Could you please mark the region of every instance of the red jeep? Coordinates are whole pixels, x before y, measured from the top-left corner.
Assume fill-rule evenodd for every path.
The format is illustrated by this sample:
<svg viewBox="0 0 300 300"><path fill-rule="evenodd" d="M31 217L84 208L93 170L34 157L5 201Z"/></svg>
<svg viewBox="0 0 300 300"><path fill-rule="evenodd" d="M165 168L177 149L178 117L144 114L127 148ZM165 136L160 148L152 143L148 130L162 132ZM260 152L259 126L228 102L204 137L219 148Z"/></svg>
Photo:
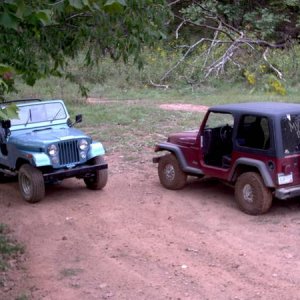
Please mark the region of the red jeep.
<svg viewBox="0 0 300 300"><path fill-rule="evenodd" d="M280 199L286 199L300 195L300 104L263 102L255 102L253 103L246 103L219 105L209 108L200 127L200 130L179 133L169 136L166 142L160 143L155 146L155 152L168 151L166 155L154 158L153 162L158 163L158 173L161 184L166 188L174 190L184 188L188 175L201 177L205 175L221 179L235 186L235 197L240 209L246 213L254 215L266 213L270 209L273 197Z"/></svg>

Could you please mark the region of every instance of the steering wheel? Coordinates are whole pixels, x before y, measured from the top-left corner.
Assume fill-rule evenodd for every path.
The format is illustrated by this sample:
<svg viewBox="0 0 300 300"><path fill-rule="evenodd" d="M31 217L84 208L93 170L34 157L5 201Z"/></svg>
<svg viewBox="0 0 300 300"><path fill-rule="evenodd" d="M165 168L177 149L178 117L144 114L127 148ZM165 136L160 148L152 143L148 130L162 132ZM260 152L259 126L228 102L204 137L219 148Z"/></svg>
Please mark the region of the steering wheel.
<svg viewBox="0 0 300 300"><path fill-rule="evenodd" d="M232 127L227 124L227 125L221 127L220 130L220 137L222 141L222 142L226 142L227 141L231 138L232 134Z"/></svg>

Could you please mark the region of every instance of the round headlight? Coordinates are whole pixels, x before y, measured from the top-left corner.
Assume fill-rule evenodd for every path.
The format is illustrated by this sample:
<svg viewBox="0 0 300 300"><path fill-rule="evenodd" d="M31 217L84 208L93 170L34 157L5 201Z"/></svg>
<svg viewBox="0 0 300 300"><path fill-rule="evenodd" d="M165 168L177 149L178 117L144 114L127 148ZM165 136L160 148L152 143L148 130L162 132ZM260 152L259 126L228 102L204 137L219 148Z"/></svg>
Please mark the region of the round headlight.
<svg viewBox="0 0 300 300"><path fill-rule="evenodd" d="M87 150L87 149L89 145L87 140L83 139L82 138L79 142L79 149L83 151Z"/></svg>
<svg viewBox="0 0 300 300"><path fill-rule="evenodd" d="M50 156L56 156L58 152L58 147L54 144L52 144L48 146L48 152Z"/></svg>

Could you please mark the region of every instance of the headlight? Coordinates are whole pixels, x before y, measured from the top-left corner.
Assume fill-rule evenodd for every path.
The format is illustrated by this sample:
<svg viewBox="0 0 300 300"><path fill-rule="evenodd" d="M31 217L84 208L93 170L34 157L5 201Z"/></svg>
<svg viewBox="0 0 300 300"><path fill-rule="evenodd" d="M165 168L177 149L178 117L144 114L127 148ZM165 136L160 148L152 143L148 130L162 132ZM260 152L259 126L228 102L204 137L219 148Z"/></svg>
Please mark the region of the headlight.
<svg viewBox="0 0 300 300"><path fill-rule="evenodd" d="M87 140L83 139L82 138L79 142L79 149L82 151L86 151L89 145Z"/></svg>
<svg viewBox="0 0 300 300"><path fill-rule="evenodd" d="M58 152L58 147L54 144L52 144L48 146L48 151L49 155L53 157L54 156L56 156Z"/></svg>

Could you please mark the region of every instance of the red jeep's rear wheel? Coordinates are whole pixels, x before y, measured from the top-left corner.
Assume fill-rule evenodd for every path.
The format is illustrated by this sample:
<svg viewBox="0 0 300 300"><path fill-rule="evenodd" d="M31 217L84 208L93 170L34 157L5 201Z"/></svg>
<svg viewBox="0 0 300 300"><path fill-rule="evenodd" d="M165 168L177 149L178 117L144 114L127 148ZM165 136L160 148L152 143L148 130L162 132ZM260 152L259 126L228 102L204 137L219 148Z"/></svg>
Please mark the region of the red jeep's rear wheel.
<svg viewBox="0 0 300 300"><path fill-rule="evenodd" d="M163 186L168 189L175 190L183 188L185 186L187 179L187 174L181 170L180 166L177 159L174 154L168 154L160 158L158 166L158 173L160 181Z"/></svg>
<svg viewBox="0 0 300 300"><path fill-rule="evenodd" d="M258 173L252 172L244 173L238 177L235 187L235 196L237 203L242 211L248 214L255 215L266 213L270 208L272 204L272 194L270 189L265 186L263 181L261 177Z"/></svg>

